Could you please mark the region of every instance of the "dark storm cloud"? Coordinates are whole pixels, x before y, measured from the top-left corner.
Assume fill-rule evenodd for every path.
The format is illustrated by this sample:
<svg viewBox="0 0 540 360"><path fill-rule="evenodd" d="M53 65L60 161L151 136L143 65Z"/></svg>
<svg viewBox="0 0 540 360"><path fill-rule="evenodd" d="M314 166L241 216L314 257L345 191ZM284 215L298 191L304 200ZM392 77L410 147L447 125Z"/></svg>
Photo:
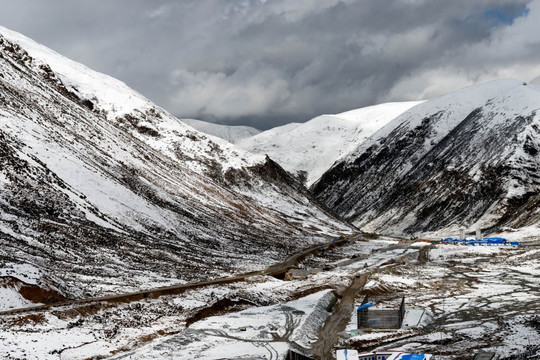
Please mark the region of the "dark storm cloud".
<svg viewBox="0 0 540 360"><path fill-rule="evenodd" d="M42 0L13 2L0 0L0 24L29 36L67 56L122 80L176 115L232 124L244 123L263 128L294 121L305 121L318 114L340 112L376 103L431 97L475 82L501 77L517 77L527 81L540 74L538 65L539 45L533 34L539 33L539 8L537 0L430 1L414 0L391 1L283 0L172 1L118 0L94 2L66 0Z"/></svg>

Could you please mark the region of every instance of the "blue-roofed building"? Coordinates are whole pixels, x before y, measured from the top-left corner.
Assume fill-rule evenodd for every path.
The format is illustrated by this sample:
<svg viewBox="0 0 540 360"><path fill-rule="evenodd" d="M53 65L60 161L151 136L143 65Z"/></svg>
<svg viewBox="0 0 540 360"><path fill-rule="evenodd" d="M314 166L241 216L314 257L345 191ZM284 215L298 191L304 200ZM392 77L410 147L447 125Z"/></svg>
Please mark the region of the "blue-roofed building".
<svg viewBox="0 0 540 360"><path fill-rule="evenodd" d="M426 354L403 354L398 358L401 360L422 360L426 359Z"/></svg>
<svg viewBox="0 0 540 360"><path fill-rule="evenodd" d="M509 246L516 247L519 245L518 242L509 242L506 238L498 237L489 237L478 239L468 239L470 238L460 239L454 238L448 237L450 238L445 238L441 240L442 244L467 245L472 246Z"/></svg>
<svg viewBox="0 0 540 360"><path fill-rule="evenodd" d="M433 356L430 354L415 354L405 353L399 350L393 351L378 351L367 353L358 353L358 360L428 360Z"/></svg>

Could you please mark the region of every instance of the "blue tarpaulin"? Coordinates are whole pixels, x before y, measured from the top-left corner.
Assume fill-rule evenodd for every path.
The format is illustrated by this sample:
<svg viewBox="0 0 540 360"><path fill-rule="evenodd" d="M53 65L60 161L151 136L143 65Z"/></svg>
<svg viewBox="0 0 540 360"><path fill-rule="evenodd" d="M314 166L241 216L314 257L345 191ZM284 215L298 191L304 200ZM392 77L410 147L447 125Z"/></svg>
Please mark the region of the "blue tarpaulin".
<svg viewBox="0 0 540 360"><path fill-rule="evenodd" d="M423 354L404 354L398 359L403 360L423 360L425 359L425 355Z"/></svg>
<svg viewBox="0 0 540 360"><path fill-rule="evenodd" d="M360 305L357 309L357 311L362 309L367 308L373 305L373 302L369 302L369 303L362 305Z"/></svg>

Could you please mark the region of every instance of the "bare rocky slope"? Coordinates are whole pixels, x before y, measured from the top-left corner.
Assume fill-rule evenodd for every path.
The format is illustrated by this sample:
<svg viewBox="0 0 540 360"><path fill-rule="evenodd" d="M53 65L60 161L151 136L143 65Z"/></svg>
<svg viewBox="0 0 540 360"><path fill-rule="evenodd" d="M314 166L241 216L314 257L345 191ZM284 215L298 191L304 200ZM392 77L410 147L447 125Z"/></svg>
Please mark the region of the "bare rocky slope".
<svg viewBox="0 0 540 360"><path fill-rule="evenodd" d="M364 229L389 233L411 233L455 230L459 227L480 228L487 232L528 228L537 229L540 219L538 208L540 201L540 118L538 112L540 105L540 87L515 80L500 80L470 87L430 100L407 111L377 132L349 156L333 166L311 189L320 200L347 220Z"/></svg>
<svg viewBox="0 0 540 360"><path fill-rule="evenodd" d="M120 82L69 60L19 34L0 27L0 263L4 273L23 281L27 276L24 269L36 269L32 281L48 289L53 288L68 297L102 295L225 275L263 267L264 262L283 259L288 253L351 228L319 207L306 189L270 159L238 150L225 141L195 131Z"/></svg>

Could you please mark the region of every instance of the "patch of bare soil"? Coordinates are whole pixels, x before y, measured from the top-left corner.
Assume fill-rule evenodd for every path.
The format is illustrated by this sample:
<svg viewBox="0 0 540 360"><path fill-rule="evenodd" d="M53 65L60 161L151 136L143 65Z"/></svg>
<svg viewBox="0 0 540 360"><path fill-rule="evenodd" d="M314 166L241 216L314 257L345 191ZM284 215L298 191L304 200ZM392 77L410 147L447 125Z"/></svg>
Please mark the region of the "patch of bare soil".
<svg viewBox="0 0 540 360"><path fill-rule="evenodd" d="M85 317L85 318L96 314L100 311L110 308L114 306L113 304L103 303L88 303L90 304L79 305L79 306L75 305L67 309L63 309L52 311L52 313L60 319L64 319L65 320L75 318L79 316Z"/></svg>
<svg viewBox="0 0 540 360"><path fill-rule="evenodd" d="M19 326L30 325L34 326L40 324L46 323L46 319L44 315L44 314L39 313L37 314L29 314L22 317L17 318L14 323L14 324Z"/></svg>
<svg viewBox="0 0 540 360"><path fill-rule="evenodd" d="M18 279L8 276L0 279L0 286L7 288L12 288L18 291L21 296L25 299L30 301L34 303L39 303L48 304L65 301L67 299L56 291L50 288L44 288L37 285L28 284Z"/></svg>

